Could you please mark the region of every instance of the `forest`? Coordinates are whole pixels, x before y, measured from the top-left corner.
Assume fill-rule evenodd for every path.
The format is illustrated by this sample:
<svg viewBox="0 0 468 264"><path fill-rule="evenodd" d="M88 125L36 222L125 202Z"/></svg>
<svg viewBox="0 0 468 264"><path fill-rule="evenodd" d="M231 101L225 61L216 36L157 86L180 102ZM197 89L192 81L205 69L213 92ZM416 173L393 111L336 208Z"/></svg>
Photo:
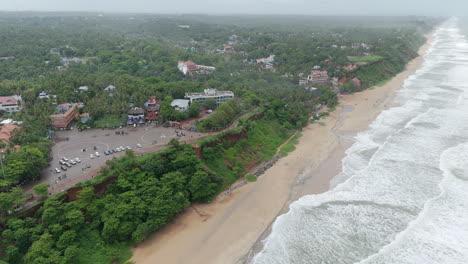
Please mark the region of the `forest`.
<svg viewBox="0 0 468 264"><path fill-rule="evenodd" d="M3 176L0 180L0 263L60 264L65 263L124 263L130 256L129 246L139 242L171 220L175 215L194 203L209 202L221 191L244 175L249 164L257 164L273 157L277 147L298 129L306 125L311 114L320 106L327 106L331 109L338 105L338 92L354 92L371 87L390 78L405 68L406 63L417 55L417 50L425 41L424 36L438 21L425 18L372 18L373 23L365 23L365 18L337 18L284 17L280 23L270 16L220 17L185 15L111 15L68 13L4 13L0 22L0 57L14 58L0 61L0 96L22 94L24 109L17 113L0 112L0 120L11 118L22 122L21 128L11 140L10 146L2 157ZM242 118L237 128L227 133L242 133L245 137L236 144L225 143L213 145L217 137L200 142L202 159L197 158L193 146L171 142L171 147L164 151L136 157L131 151L123 158L111 162L102 170L99 177L83 184L77 201L66 202L61 194L48 197L43 185L36 188L36 193L42 195L41 208L31 217L16 217L16 212L26 200L21 186L40 177L48 162L52 135L50 116L57 106L52 102L83 102L84 108L79 111L90 113L91 119L87 125L93 128L121 124L130 106L142 106L152 95L162 100L160 121L179 121L198 116L199 108L211 106L192 104L187 112L176 111L170 105L171 100L184 98L186 92L201 92L206 88L234 91L236 99L220 105L211 116L195 124L201 132L227 127L236 117L250 112L262 115L257 119ZM318 85L313 92L298 84L298 80L306 76L316 64L328 71L329 76L343 77L350 74L339 69L356 61L364 63L352 74L363 82L359 88L347 82L339 89L329 84ZM191 60L199 64L217 67L215 72L207 74L184 74L177 69L178 60ZM116 178L103 194L96 194L91 184L110 178ZM274 71L265 70L254 60L267 57L275 54ZM57 98L38 99L42 91ZM228 43L235 52L220 52ZM78 91L79 86L89 86L89 91ZM352 48L354 43L366 43L358 48ZM111 91L104 90L110 85L117 87ZM13 145L22 146L17 152ZM76 57L78 62L67 62Z"/></svg>

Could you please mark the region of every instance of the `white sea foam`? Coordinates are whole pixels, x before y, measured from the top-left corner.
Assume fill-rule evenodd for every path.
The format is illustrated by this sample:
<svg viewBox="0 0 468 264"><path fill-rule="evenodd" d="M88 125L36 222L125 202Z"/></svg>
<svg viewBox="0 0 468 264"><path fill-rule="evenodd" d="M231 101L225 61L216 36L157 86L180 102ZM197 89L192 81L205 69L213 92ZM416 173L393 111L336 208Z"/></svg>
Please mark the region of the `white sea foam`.
<svg viewBox="0 0 468 264"><path fill-rule="evenodd" d="M265 242L264 249L253 260L254 264L326 263L468 263L468 133L468 42L458 29L457 20L452 19L445 23L436 34L435 40L425 57L426 61L420 69L406 81L396 99L400 106L384 111L371 125L368 130L356 136L356 142L346 152L346 156L343 160L343 171L336 179L332 190L324 194L305 196L292 204L288 213L279 217L273 225L272 232Z"/></svg>

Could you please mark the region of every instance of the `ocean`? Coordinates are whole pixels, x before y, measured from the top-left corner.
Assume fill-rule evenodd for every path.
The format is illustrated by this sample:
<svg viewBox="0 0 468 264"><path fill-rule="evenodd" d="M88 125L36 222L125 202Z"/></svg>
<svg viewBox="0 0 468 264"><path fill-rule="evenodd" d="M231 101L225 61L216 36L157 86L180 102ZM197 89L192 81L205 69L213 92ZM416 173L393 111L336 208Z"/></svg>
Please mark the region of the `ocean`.
<svg viewBox="0 0 468 264"><path fill-rule="evenodd" d="M434 41L426 54L425 62L419 70L407 79L395 99L398 106L382 112L366 131L358 134L355 142L347 151L343 162L343 170L332 183L332 190L319 195L308 195L291 204L289 212L277 218L272 227L272 232L264 242L264 249L252 259L253 264L351 263L415 263L419 264L468 263L468 38L468 22L452 17L437 30Z"/></svg>

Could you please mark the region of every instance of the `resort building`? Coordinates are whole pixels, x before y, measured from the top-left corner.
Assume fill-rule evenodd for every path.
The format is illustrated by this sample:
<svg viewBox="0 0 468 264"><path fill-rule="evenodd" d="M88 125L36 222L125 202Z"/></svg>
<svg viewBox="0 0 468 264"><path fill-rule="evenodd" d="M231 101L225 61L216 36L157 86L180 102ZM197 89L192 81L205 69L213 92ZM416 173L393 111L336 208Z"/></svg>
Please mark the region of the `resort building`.
<svg viewBox="0 0 468 264"><path fill-rule="evenodd" d="M308 81L312 83L326 83L329 81L329 77L327 71L312 71L312 72L308 77Z"/></svg>
<svg viewBox="0 0 468 264"><path fill-rule="evenodd" d="M182 99L176 99L171 102L171 107L176 110L179 111L187 111L189 107L190 100Z"/></svg>
<svg viewBox="0 0 468 264"><path fill-rule="evenodd" d="M178 68L182 73L186 75L193 72L197 71L208 72L216 70L216 68L211 66L199 65L198 65L192 61L188 60L190 61L178 61Z"/></svg>
<svg viewBox="0 0 468 264"><path fill-rule="evenodd" d="M127 124L127 125L144 124L145 120L144 115L145 113L143 109L138 107L137 107L130 109L127 114L128 115Z"/></svg>
<svg viewBox="0 0 468 264"><path fill-rule="evenodd" d="M79 115L78 106L78 104L73 104L67 103L59 105L56 109L58 113L51 115L52 127L56 129L61 129L68 128L71 122L75 120Z"/></svg>
<svg viewBox="0 0 468 264"><path fill-rule="evenodd" d="M191 103L195 101L201 103L202 103L207 99L211 98L215 100L217 104L218 105L219 105L228 101L234 98L234 93L231 91L219 91L215 89L205 89L204 92L200 93L186 93L185 98L189 99Z"/></svg>
<svg viewBox="0 0 468 264"><path fill-rule="evenodd" d="M17 112L21 111L22 107L22 99L20 95L15 95L11 96L0 96L0 111L2 111L10 113Z"/></svg>

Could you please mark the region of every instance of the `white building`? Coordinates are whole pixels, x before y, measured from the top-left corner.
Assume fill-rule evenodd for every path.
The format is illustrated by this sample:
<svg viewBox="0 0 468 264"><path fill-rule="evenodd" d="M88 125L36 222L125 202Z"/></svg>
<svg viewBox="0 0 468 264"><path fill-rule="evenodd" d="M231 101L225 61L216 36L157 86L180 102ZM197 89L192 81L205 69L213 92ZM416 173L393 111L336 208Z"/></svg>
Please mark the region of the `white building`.
<svg viewBox="0 0 468 264"><path fill-rule="evenodd" d="M115 89L116 87L115 86L111 84L112 85L107 86L104 90L105 91L111 91Z"/></svg>
<svg viewBox="0 0 468 264"><path fill-rule="evenodd" d="M187 111L189 106L190 100L182 99L176 99L171 102L171 108L172 106L175 110L182 111Z"/></svg>
<svg viewBox="0 0 468 264"><path fill-rule="evenodd" d="M234 98L234 93L231 91L219 91L215 89L205 89L204 92L200 93L186 93L185 98L189 99L191 103L195 101L201 103L203 103L205 100L210 98L215 99L215 100L218 106L219 105L228 101Z"/></svg>
<svg viewBox="0 0 468 264"><path fill-rule="evenodd" d="M0 97L0 111L4 111L10 113L17 112L21 111L22 107L21 103L22 101L22 99L20 95L14 95L12 96L4 96Z"/></svg>
<svg viewBox="0 0 468 264"><path fill-rule="evenodd" d="M41 99L46 99L50 98L49 94L45 93L46 92L41 92L38 97Z"/></svg>
<svg viewBox="0 0 468 264"><path fill-rule="evenodd" d="M257 59L257 61L256 59L257 63L273 63L274 61L275 55L271 54L273 55L270 55L269 57Z"/></svg>
<svg viewBox="0 0 468 264"><path fill-rule="evenodd" d="M89 87L87 86L82 86L77 89L81 92L84 92L89 90Z"/></svg>

